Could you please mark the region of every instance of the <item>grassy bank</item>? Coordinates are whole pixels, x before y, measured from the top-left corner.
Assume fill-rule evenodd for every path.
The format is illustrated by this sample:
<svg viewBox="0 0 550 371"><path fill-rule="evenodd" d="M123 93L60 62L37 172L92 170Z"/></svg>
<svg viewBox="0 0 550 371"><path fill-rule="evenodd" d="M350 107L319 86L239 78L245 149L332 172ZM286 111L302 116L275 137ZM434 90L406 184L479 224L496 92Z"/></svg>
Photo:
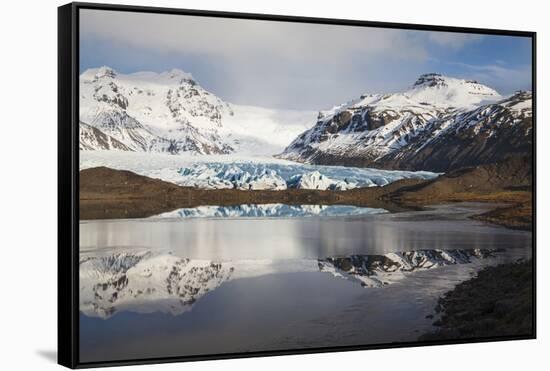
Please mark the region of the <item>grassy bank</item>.
<svg viewBox="0 0 550 371"><path fill-rule="evenodd" d="M532 230L532 214L533 214L531 198L529 194L528 200L523 202L511 204L511 206L501 207L479 215L473 216L474 219L500 225L513 229L528 230Z"/></svg>
<svg viewBox="0 0 550 371"><path fill-rule="evenodd" d="M382 196L383 199L402 205L415 207L453 202L485 202L505 205L472 218L512 228L528 230L532 229L532 193L531 188L532 180L531 159L524 157L522 158L512 158L504 162L457 170L443 175L433 180L411 185L406 185L395 191Z"/></svg>

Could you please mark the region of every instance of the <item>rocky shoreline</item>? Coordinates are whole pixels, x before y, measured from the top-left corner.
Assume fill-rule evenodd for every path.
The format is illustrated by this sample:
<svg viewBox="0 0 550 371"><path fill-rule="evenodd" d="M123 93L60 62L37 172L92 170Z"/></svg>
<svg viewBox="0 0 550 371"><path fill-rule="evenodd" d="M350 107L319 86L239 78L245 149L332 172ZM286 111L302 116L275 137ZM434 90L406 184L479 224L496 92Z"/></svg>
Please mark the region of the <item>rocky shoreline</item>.
<svg viewBox="0 0 550 371"><path fill-rule="evenodd" d="M504 264L485 268L478 273L476 277L461 283L441 297L435 309L435 314L428 316L436 318L433 324L438 328L435 332L422 335L418 340L425 341L490 338L504 336L530 337L534 335L533 300L533 262L530 260L521 262Z"/></svg>

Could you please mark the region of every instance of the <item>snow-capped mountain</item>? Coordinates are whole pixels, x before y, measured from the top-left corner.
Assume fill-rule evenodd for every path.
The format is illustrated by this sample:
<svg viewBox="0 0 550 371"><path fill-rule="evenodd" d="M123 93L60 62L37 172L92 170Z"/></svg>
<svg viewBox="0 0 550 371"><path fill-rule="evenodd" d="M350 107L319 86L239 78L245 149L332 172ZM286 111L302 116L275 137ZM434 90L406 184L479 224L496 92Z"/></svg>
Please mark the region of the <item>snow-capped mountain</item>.
<svg viewBox="0 0 550 371"><path fill-rule="evenodd" d="M282 150L289 141L306 128L314 114L310 112L273 110L256 107L239 106L228 103L201 87L190 74L176 69L164 73L144 72L121 74L108 67L85 70L80 77L80 110L82 150L106 149L127 150L142 152L161 152L175 154L186 152L196 154L226 154L238 151L256 150L274 153ZM104 146L105 137L113 139L124 145Z"/></svg>
<svg viewBox="0 0 550 371"><path fill-rule="evenodd" d="M326 111L319 112L316 124L297 137L281 154L280 158L309 163L411 170L446 171L459 167L494 162L512 154L525 154L530 152L532 119L531 92L519 92L505 100L495 90L474 81L462 80L435 74L426 74L420 76L411 88L403 93L363 95L358 99Z"/></svg>

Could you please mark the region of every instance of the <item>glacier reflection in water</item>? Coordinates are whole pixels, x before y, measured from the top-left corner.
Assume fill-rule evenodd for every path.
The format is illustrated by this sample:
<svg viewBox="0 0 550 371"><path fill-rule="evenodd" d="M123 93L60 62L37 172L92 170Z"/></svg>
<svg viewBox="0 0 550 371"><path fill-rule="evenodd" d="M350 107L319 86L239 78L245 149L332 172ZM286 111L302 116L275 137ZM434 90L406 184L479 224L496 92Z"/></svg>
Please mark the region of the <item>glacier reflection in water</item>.
<svg viewBox="0 0 550 371"><path fill-rule="evenodd" d="M322 259L329 256L380 255L398 251L427 250L439 249L443 250L481 248L497 249L502 248L529 248L531 241L531 234L489 225L467 218L486 205L472 207L453 205L445 208L394 214L386 213L331 217L264 218L180 218L176 217L118 220L80 221L80 252L96 251L106 249L130 249L142 247L155 252L170 250L179 257L209 261Z"/></svg>
<svg viewBox="0 0 550 371"><path fill-rule="evenodd" d="M231 206L202 206L191 208L184 208L164 213L151 217L152 218L199 218L203 217L218 218L278 218L309 217L313 216L324 217L363 215L379 214L387 212L386 209L362 207L347 205L292 205L275 203L273 204L246 204Z"/></svg>

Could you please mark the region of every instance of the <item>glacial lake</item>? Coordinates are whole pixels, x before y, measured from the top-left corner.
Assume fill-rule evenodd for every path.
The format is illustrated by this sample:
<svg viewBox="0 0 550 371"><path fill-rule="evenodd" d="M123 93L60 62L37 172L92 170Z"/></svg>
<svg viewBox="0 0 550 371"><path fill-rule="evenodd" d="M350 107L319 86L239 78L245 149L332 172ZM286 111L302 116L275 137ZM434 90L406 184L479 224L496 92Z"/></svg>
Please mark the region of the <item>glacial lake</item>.
<svg viewBox="0 0 550 371"><path fill-rule="evenodd" d="M422 334L432 330L434 308L441 295L485 266L531 257L531 232L511 230L467 218L492 206L485 204L462 203L393 214L380 209L275 205L245 205L229 208L211 207L179 210L146 219L80 221L80 362L262 351L415 341Z"/></svg>

